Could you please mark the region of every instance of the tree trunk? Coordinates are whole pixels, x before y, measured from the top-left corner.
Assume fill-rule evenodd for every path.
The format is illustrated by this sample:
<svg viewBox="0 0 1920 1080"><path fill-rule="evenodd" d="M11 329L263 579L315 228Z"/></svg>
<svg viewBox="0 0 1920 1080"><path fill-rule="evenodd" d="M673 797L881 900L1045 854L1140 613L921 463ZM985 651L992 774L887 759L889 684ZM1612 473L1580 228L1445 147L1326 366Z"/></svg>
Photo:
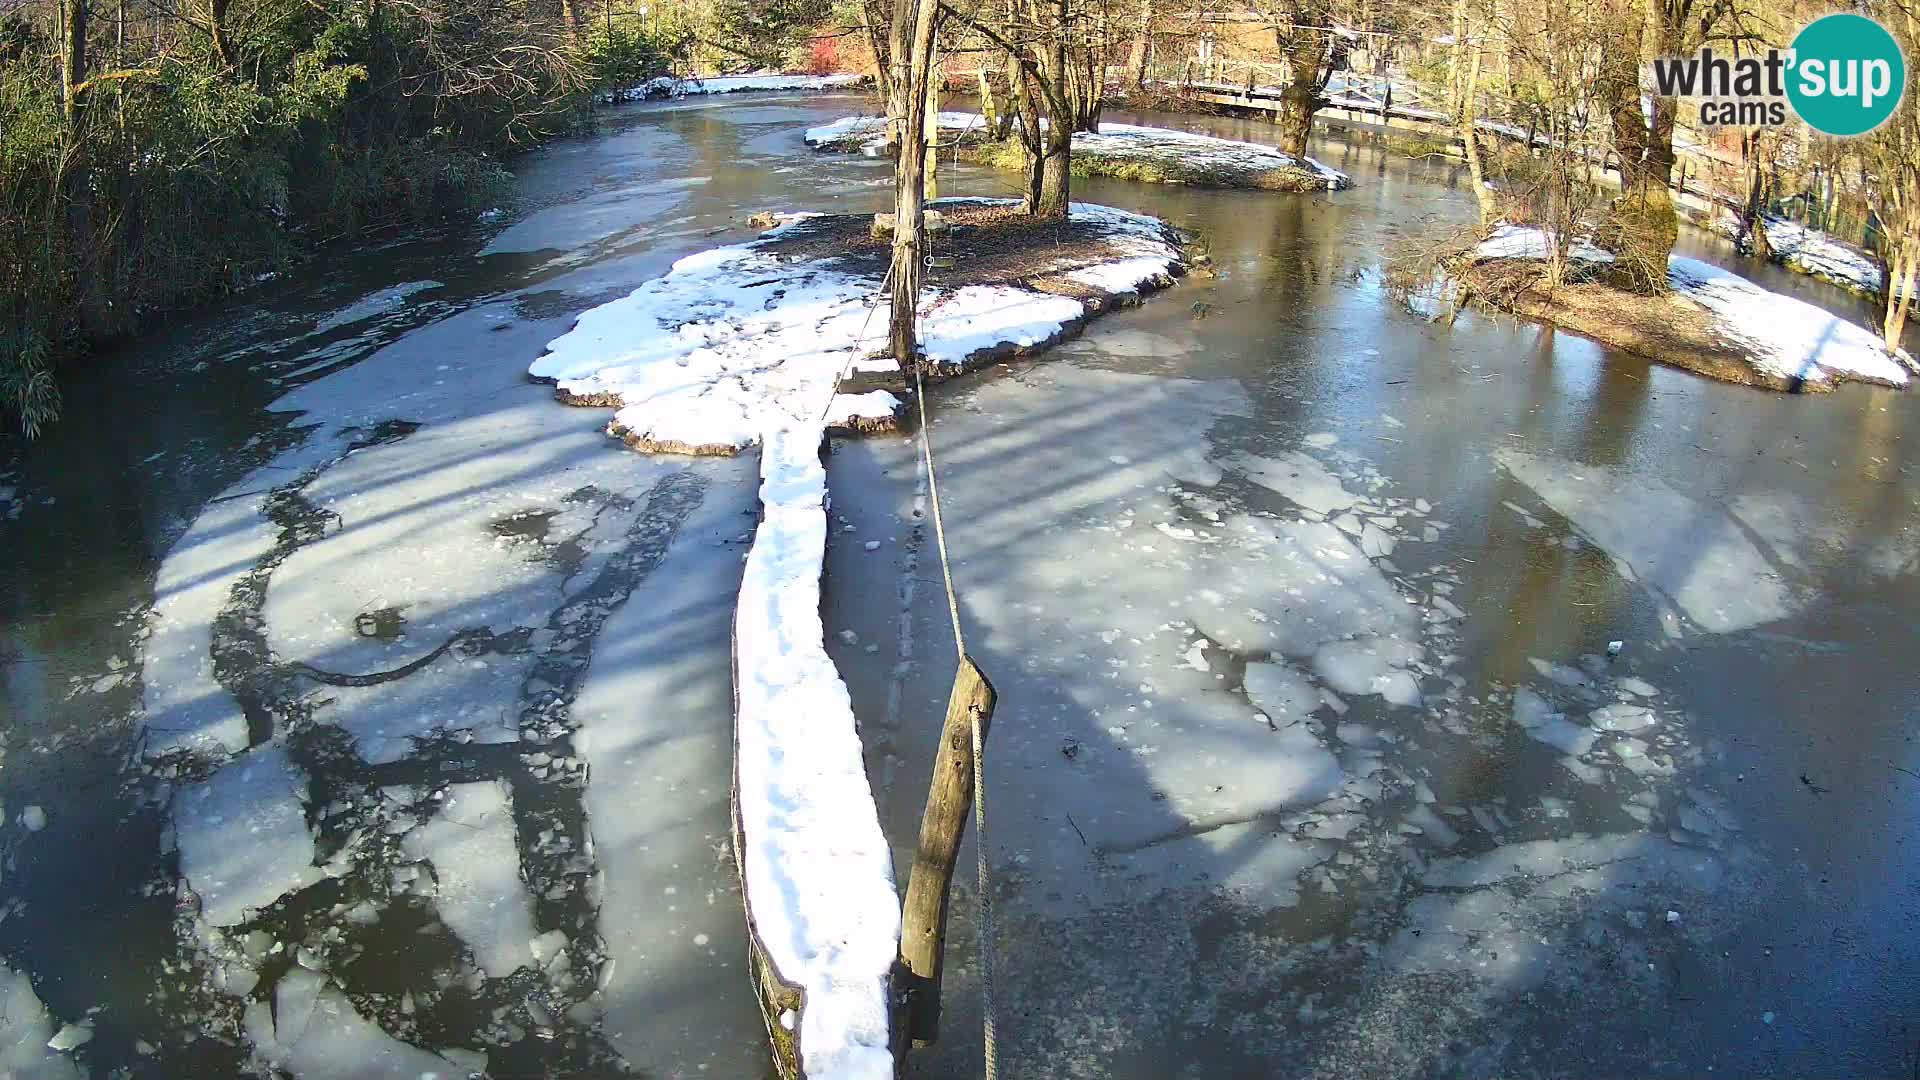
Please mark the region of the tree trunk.
<svg viewBox="0 0 1920 1080"><path fill-rule="evenodd" d="M70 135L76 138L87 65L86 44L88 10L84 0L62 0L59 7L62 43L60 72L61 76L63 112Z"/></svg>
<svg viewBox="0 0 1920 1080"><path fill-rule="evenodd" d="M1497 199L1487 185L1477 131L1477 87L1482 64L1482 54L1476 42L1467 61L1462 90L1459 130L1469 166L1470 180L1473 185L1482 225L1490 224L1500 217ZM1456 25L1462 25L1463 20L1456 20Z"/></svg>
<svg viewBox="0 0 1920 1080"><path fill-rule="evenodd" d="M1022 212L1030 215L1039 213L1042 201L1044 158L1037 90L1034 79L1017 59L1010 57L1008 71L1014 86L1013 100L1019 112L1020 138L1025 166Z"/></svg>
<svg viewBox="0 0 1920 1080"><path fill-rule="evenodd" d="M903 369L918 361L917 300L922 278L922 240L927 100L931 90L931 69L939 0L896 0L890 40L889 116L896 134L896 196L891 268L890 352Z"/></svg>
<svg viewBox="0 0 1920 1080"><path fill-rule="evenodd" d="M231 69L236 63L226 26L230 0L210 0L208 10L208 30L216 54L224 67ZM81 0L74 0L79 4Z"/></svg>
<svg viewBox="0 0 1920 1080"><path fill-rule="evenodd" d="M1620 20L1620 39L1602 52L1597 89L1608 114L1621 175L1622 195L1614 207L1620 225L1621 267L1634 287L1645 292L1662 292L1667 286L1666 266L1678 235L1678 221L1671 194L1673 103L1655 96L1652 124L1643 112L1639 81L1645 28L1658 21L1658 14L1650 12L1645 23L1629 18Z"/></svg>
<svg viewBox="0 0 1920 1080"><path fill-rule="evenodd" d="M1276 120L1279 149L1295 156L1306 155L1314 115L1322 104L1321 93L1326 84L1331 51L1329 30L1330 8L1323 0L1301 0L1293 6L1288 27L1276 29L1277 42L1288 70Z"/></svg>
<svg viewBox="0 0 1920 1080"><path fill-rule="evenodd" d="M1144 90L1155 14L1154 0L1141 0L1139 31L1133 41L1127 67L1129 88L1136 91Z"/></svg>
<svg viewBox="0 0 1920 1080"><path fill-rule="evenodd" d="M1889 351L1899 348L1912 302L1916 273L1916 263L1911 242L1903 238L1893 243L1884 280L1887 293L1887 304L1883 321L1883 339Z"/></svg>
<svg viewBox="0 0 1920 1080"><path fill-rule="evenodd" d="M941 76L938 62L929 57L929 86L925 98L924 121L924 137L926 144L923 187L925 200L930 202L939 198L937 174L939 150L939 109Z"/></svg>
<svg viewBox="0 0 1920 1080"><path fill-rule="evenodd" d="M1065 217L1069 209L1071 180L1070 171L1071 138L1074 130L1074 111L1068 79L1066 50L1063 38L1067 0L1057 0L1055 6L1061 16L1052 40L1042 51L1041 89L1047 100L1048 122L1044 131L1040 190L1034 214L1043 217Z"/></svg>

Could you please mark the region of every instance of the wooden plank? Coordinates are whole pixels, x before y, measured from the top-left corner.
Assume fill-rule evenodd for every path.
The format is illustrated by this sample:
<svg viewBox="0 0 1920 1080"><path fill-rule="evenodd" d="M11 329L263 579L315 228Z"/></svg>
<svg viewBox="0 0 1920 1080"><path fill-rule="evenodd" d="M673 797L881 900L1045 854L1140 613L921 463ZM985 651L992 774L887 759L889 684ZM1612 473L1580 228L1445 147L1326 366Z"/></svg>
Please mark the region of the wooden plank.
<svg viewBox="0 0 1920 1080"><path fill-rule="evenodd" d="M983 746L997 698L993 687L970 657L962 657L951 692L934 764L931 783L903 909L900 968L897 984L905 988L906 1028L916 1046L929 1045L937 1040L940 1014L940 986L952 878L974 797L973 724L979 724Z"/></svg>

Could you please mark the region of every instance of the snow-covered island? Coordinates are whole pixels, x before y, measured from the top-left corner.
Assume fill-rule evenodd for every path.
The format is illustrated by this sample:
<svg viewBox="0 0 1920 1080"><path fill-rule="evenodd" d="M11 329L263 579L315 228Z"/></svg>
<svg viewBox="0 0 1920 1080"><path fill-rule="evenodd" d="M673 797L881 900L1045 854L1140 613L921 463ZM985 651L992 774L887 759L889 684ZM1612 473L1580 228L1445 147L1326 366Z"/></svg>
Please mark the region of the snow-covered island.
<svg viewBox="0 0 1920 1080"><path fill-rule="evenodd" d="M1582 237L1569 246L1570 261L1581 270L1552 292L1543 289L1532 265L1548 257L1549 238L1539 226L1500 225L1465 254L1455 272L1474 296L1508 310L1553 322L1630 352L1728 381L1789 392L1830 390L1840 382L1853 381L1905 388L1917 367L1905 350L1890 353L1874 332L1799 299L1770 291L1741 276L1696 259L1674 255L1668 261L1668 293L1642 297L1601 281L1615 256Z"/></svg>
<svg viewBox="0 0 1920 1080"><path fill-rule="evenodd" d="M1292 191L1336 190L1352 186L1348 176L1309 157L1295 157L1274 147L1170 129L1104 122L1097 132L1077 132L1073 135L1071 161L1075 175L1109 176L1140 181L1205 187ZM1011 169L1020 165L1020 150L1014 143L993 141L984 117L974 113L944 112L938 115L941 143L955 146L960 156ZM883 155L886 151L886 118L856 115L810 129L804 134L808 145L818 150Z"/></svg>
<svg viewBox="0 0 1920 1080"><path fill-rule="evenodd" d="M753 91L824 91L852 89L869 81L867 76L855 73L821 75L763 73L750 75L702 77L660 76L635 86L601 92L597 97L604 104Z"/></svg>
<svg viewBox="0 0 1920 1080"><path fill-rule="evenodd" d="M782 1075L823 1080L886 1080L894 1075L889 974L898 952L900 905L847 691L825 649L819 590L828 532L822 447L828 432L891 429L904 412L909 378L883 350L889 313L883 282L889 250L865 215L791 215L756 241L693 254L629 295L585 312L529 369L566 403L615 408L609 431L641 451L724 455L760 445L762 517L748 553L735 618L735 849L749 924L755 980ZM1156 218L1076 203L1067 224L1026 218L1003 200L949 199L932 205L944 221L920 309L927 375L944 377L1060 341L1093 316L1172 283L1186 268L1177 236Z"/></svg>
<svg viewBox="0 0 1920 1080"><path fill-rule="evenodd" d="M1870 254L1827 233L1782 218L1765 217L1761 219L1774 260L1788 268L1862 295L1877 295L1882 287L1882 269ZM1729 239L1735 238L1740 232L1739 220L1732 213L1721 213L1712 223L1711 230Z"/></svg>

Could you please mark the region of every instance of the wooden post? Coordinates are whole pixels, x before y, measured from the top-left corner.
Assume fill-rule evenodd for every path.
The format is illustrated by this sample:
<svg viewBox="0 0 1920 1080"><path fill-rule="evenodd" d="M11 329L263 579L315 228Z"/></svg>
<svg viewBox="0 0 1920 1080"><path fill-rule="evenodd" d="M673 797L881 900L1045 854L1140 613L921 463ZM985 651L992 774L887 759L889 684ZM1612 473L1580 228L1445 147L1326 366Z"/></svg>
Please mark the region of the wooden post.
<svg viewBox="0 0 1920 1080"><path fill-rule="evenodd" d="M900 961L903 973L898 983L906 988L906 1026L915 1046L927 1046L937 1040L940 1008L940 983L952 877L972 804L974 775L972 725L978 722L983 746L996 700L995 690L970 658L962 657L951 692L938 747L916 855L904 901Z"/></svg>

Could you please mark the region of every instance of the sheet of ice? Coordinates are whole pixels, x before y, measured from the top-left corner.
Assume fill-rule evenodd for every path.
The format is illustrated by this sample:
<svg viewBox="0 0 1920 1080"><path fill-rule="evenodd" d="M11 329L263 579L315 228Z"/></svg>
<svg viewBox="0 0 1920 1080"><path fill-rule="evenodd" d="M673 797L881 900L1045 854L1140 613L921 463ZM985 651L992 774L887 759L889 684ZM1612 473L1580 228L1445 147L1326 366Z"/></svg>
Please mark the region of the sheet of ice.
<svg viewBox="0 0 1920 1080"><path fill-rule="evenodd" d="M600 1031L637 1075L758 1076L766 1071L767 1049L746 962L745 932L730 844L733 708L730 633L742 566L735 540L753 503L754 462L741 459L720 463L737 483L713 486L681 527L663 563L675 571L650 574L605 625L572 712L581 726L573 741L591 780L584 794L593 858L602 878L596 923L607 954L599 984Z"/></svg>
<svg viewBox="0 0 1920 1080"><path fill-rule="evenodd" d="M442 287L444 283L434 280L410 281L382 288L359 299L324 318L315 327L314 333L325 333L358 322L373 318L402 308L415 293Z"/></svg>
<svg viewBox="0 0 1920 1080"><path fill-rule="evenodd" d="M1610 705L1593 711L1588 715L1591 725L1598 730L1620 732L1636 732L1656 724L1658 719L1651 710L1643 705L1623 704Z"/></svg>
<svg viewBox="0 0 1920 1080"><path fill-rule="evenodd" d="M1373 636L1418 640L1415 611L1347 536L1331 524L1236 515L1223 522L1232 546L1222 554L1220 570L1187 601L1187 615L1211 638L1236 651L1273 653L1297 659L1313 658L1323 644L1346 638Z"/></svg>
<svg viewBox="0 0 1920 1080"><path fill-rule="evenodd" d="M1535 691L1522 686L1515 694L1512 717L1515 723L1526 731L1529 736L1563 753L1577 757L1591 750L1598 736L1595 731L1568 720L1564 714L1553 710L1551 705Z"/></svg>
<svg viewBox="0 0 1920 1080"><path fill-rule="evenodd" d="M235 486L237 497L211 501L158 568L154 588L155 597L150 616L152 631L145 650L142 684L144 696L144 750L150 757L185 750L218 759L248 746L248 723L240 705L217 682L210 653L211 625L226 602L235 577L268 551L278 530L260 511L264 489L279 481L271 471L251 477Z"/></svg>
<svg viewBox="0 0 1920 1080"><path fill-rule="evenodd" d="M1422 651L1418 644L1391 636L1371 636L1327 643L1315 651L1313 669L1336 691L1350 695L1377 694L1390 703L1405 707L1419 707L1421 700L1418 683L1404 668L1420 659Z"/></svg>
<svg viewBox="0 0 1920 1080"><path fill-rule="evenodd" d="M490 977L503 978L532 961L528 946L535 934L530 898L522 884L509 787L502 780L452 784L436 816L407 834L401 846L409 858L430 862L436 883L435 904L443 921L468 946L481 969Z"/></svg>
<svg viewBox="0 0 1920 1080"><path fill-rule="evenodd" d="M819 588L826 542L825 471L820 459L821 428L805 426L768 430L762 448L761 523L746 561L734 629L736 656L736 771L746 893L756 929L780 975L804 988L806 1005L800 1019L800 1043L806 1075L815 1078L890 1078L888 975L898 947L900 913L892 879L892 855L880 827L848 694L823 646Z"/></svg>
<svg viewBox="0 0 1920 1080"><path fill-rule="evenodd" d="M182 876L199 899L203 918L213 926L231 926L244 920L249 912L319 880L325 872L315 864L315 843L306 818L306 779L281 746L270 744L233 759L202 782L183 787L174 797L173 815Z"/></svg>
<svg viewBox="0 0 1920 1080"><path fill-rule="evenodd" d="M0 965L0 1077L22 1080L83 1080L86 1074L73 1059L48 1045L58 1027L35 992L28 974Z"/></svg>
<svg viewBox="0 0 1920 1080"><path fill-rule="evenodd" d="M1627 566L1641 585L1678 607L1697 627L1712 633L1736 632L1785 617L1796 607L1792 593L1738 523L1720 509L1683 496L1656 478L1607 466L1592 465L1502 447L1495 455L1500 465L1581 531L1582 536Z"/></svg>
<svg viewBox="0 0 1920 1080"><path fill-rule="evenodd" d="M1605 926L1618 924L1626 912L1660 901L1689 904L1714 895L1725 875L1717 857L1646 833L1625 833L1566 839L1546 839L1504 845L1480 855L1434 859L1421 877L1428 890L1405 908L1401 929L1382 952L1381 961L1397 971L1471 978L1472 983L1450 985L1506 995L1537 985L1556 974L1564 981L1586 942L1606 941ZM1591 919L1587 932L1567 933L1569 920ZM1609 947L1606 962L1617 963L1617 954Z"/></svg>
<svg viewBox="0 0 1920 1080"><path fill-rule="evenodd" d="M1250 701L1277 727L1305 720L1322 704L1319 692L1308 679L1283 662L1253 662L1246 666L1243 683Z"/></svg>
<svg viewBox="0 0 1920 1080"><path fill-rule="evenodd" d="M446 1058L396 1039L359 1014L341 991L329 983L326 976L295 965L281 978L272 1007L265 1000L252 1001L244 1015L244 1028L260 1061L304 1080L454 1080L468 1072Z"/></svg>
<svg viewBox="0 0 1920 1080"><path fill-rule="evenodd" d="M1878 335L1848 320L1800 300L1767 290L1740 276L1696 259L1673 255L1669 263L1669 281L1675 292L1701 304L1717 317L1719 329L1752 351L1755 367L1769 375L1823 383L1838 374L1898 386L1908 382L1910 361L1903 350L1898 358L1889 355Z"/></svg>
<svg viewBox="0 0 1920 1080"><path fill-rule="evenodd" d="M1302 508L1324 517L1352 508L1359 499L1346 490L1341 481L1316 459L1301 451L1288 451L1273 457L1239 454L1227 458L1223 463L1258 484L1283 496Z"/></svg>

